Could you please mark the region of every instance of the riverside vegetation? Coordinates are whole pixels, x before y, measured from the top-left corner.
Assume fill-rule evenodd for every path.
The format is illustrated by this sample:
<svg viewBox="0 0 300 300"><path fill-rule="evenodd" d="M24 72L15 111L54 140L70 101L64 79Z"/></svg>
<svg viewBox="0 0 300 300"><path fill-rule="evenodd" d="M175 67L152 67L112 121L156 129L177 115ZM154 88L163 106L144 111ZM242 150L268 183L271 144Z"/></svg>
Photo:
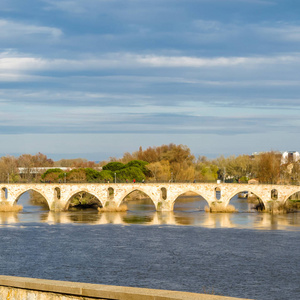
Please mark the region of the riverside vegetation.
<svg viewBox="0 0 300 300"><path fill-rule="evenodd" d="M65 182L89 182L93 183L108 182L203 182L214 182L218 180L225 182L238 182L245 183L254 178L260 183L281 184L300 184L300 161L281 164L281 153L273 151L252 155L243 155L226 157L222 156L214 159L209 159L204 156L195 157L187 146L170 144L157 147L150 147L144 150L140 147L138 151L131 153L127 152L119 159L112 157L107 161L95 162L84 159L63 159L55 162L42 153L34 155L24 154L18 157L10 156L4 156L0 158L0 181L5 182L54 182L58 183ZM70 208L97 206L99 202L92 195L83 192L74 196L70 203ZM289 207L281 210L299 209L299 195L295 194L289 202ZM207 210L214 212L224 211L221 205L217 204ZM33 202L41 202L41 197L32 191L31 196ZM234 207L228 206L225 211L234 212ZM18 168L22 168L22 172L20 173ZM5 210L3 204L0 209Z"/></svg>

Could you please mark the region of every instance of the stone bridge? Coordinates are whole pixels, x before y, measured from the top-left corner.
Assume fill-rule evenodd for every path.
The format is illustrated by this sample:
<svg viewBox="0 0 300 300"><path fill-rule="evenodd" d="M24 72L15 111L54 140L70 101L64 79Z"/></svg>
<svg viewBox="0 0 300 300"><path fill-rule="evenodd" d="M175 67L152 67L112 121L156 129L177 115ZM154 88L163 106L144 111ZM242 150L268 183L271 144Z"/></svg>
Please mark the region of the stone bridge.
<svg viewBox="0 0 300 300"><path fill-rule="evenodd" d="M150 197L154 204L157 211L172 211L177 198L187 192L193 192L203 197L207 201L208 207L214 203L218 203L226 207L234 196L241 192L247 192L252 193L257 196L267 209L272 203L284 204L290 196L297 192L300 192L300 186L286 185L246 184L214 183L116 183L95 184L89 183L28 183L24 184L20 183L8 184L1 183L0 186L0 204L4 204L14 205L23 193L32 190L37 192L43 196L46 200L51 211L62 211L68 209L71 197L80 192L86 192L96 197L99 201L102 207L119 207L126 196L135 191L141 191Z"/></svg>

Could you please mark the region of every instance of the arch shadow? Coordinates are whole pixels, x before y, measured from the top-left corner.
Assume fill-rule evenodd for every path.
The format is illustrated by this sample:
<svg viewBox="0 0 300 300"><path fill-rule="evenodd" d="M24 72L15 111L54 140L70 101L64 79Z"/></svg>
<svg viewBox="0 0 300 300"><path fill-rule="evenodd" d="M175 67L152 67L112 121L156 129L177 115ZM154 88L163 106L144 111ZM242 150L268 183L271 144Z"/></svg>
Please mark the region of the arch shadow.
<svg viewBox="0 0 300 300"><path fill-rule="evenodd" d="M80 193L84 193L93 197L92 199L87 199L80 203L79 204L80 200L79 199L78 205L73 205L79 207L86 208L94 206L97 206L98 202L100 204L100 208L104 206L102 201L94 194L86 190L78 190L72 193L72 194L66 202L65 207L64 205L64 210L69 210L70 208L71 202L75 199L76 195L79 195ZM84 204L82 203L86 201L87 201L86 204Z"/></svg>
<svg viewBox="0 0 300 300"><path fill-rule="evenodd" d="M290 197L292 197L294 194L299 193L300 193L300 189L297 191L292 192L289 196L288 196L284 199L283 204L284 206L286 204Z"/></svg>

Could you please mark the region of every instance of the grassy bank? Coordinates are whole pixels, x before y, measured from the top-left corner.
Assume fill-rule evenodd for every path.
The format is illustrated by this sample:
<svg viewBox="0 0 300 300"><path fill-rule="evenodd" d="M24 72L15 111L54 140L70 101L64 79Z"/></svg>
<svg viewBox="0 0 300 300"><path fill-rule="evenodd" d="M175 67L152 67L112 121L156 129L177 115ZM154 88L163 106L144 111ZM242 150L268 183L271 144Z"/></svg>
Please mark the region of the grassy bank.
<svg viewBox="0 0 300 300"><path fill-rule="evenodd" d="M0 212L17 212L22 211L23 207L24 206L18 205L17 205L4 204L0 205Z"/></svg>

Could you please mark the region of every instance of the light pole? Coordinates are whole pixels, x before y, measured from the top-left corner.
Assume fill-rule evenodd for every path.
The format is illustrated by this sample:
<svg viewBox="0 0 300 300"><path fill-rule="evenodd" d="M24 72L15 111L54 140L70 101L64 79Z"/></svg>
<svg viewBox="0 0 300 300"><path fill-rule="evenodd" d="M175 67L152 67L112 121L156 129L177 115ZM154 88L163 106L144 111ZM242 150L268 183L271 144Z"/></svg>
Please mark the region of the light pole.
<svg viewBox="0 0 300 300"><path fill-rule="evenodd" d="M116 173L114 173L115 177L115 184L116 182Z"/></svg>
<svg viewBox="0 0 300 300"><path fill-rule="evenodd" d="M66 173L64 173L64 183L66 183Z"/></svg>

